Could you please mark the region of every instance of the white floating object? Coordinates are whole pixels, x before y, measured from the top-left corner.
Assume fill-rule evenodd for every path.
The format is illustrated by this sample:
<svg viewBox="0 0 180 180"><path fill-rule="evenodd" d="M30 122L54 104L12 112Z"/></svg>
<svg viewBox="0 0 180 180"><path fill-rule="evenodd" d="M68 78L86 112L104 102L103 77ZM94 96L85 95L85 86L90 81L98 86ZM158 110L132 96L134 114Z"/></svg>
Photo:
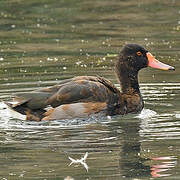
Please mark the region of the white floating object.
<svg viewBox="0 0 180 180"><path fill-rule="evenodd" d="M88 173L88 165L86 164L86 160L88 156L88 152L86 152L84 156L85 157L83 157L80 159L74 159L70 157L68 157L71 161L72 162L68 165L71 166L73 164L81 164L83 167L84 165L84 167Z"/></svg>
<svg viewBox="0 0 180 180"><path fill-rule="evenodd" d="M154 111L149 109L143 109L139 115L135 117L138 118L143 119L147 119L155 116L156 115L158 114Z"/></svg>

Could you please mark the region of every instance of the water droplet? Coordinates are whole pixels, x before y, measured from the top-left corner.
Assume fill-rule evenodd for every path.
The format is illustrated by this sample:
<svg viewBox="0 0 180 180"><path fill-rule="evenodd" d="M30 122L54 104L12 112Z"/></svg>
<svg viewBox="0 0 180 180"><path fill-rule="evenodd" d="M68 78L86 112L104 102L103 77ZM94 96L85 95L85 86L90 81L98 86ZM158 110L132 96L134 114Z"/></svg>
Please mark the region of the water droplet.
<svg viewBox="0 0 180 180"><path fill-rule="evenodd" d="M15 28L17 26L13 24L13 25L10 26L13 28Z"/></svg>

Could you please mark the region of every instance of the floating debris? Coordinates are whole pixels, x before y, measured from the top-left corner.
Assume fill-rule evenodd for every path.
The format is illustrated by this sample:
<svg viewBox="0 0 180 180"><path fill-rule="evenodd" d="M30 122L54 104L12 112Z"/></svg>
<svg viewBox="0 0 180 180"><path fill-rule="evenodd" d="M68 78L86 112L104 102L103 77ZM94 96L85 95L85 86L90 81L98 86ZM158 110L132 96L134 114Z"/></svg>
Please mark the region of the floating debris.
<svg viewBox="0 0 180 180"><path fill-rule="evenodd" d="M75 179L70 176L66 176L68 177L64 178L64 180L73 180Z"/></svg>
<svg viewBox="0 0 180 180"><path fill-rule="evenodd" d="M68 165L71 166L73 164L81 164L83 167L84 165L84 167L88 173L88 165L86 164L86 160L88 156L88 152L86 152L84 156L85 157L83 157L80 159L74 159L70 157L68 157L71 161L72 162Z"/></svg>
<svg viewBox="0 0 180 180"><path fill-rule="evenodd" d="M108 54L105 56L110 57L117 57L119 55L117 54Z"/></svg>
<svg viewBox="0 0 180 180"><path fill-rule="evenodd" d="M58 61L58 58L55 57L53 58L48 57L47 60L48 61L56 61L54 62Z"/></svg>
<svg viewBox="0 0 180 180"><path fill-rule="evenodd" d="M11 24L11 28L15 28L17 26L13 24L12 26Z"/></svg>

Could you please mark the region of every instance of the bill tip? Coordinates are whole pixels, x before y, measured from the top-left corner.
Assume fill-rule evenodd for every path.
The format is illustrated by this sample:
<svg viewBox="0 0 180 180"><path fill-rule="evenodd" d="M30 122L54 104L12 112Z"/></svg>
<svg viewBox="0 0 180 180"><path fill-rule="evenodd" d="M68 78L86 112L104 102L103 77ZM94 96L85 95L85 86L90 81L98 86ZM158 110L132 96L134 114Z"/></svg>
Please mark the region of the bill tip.
<svg viewBox="0 0 180 180"><path fill-rule="evenodd" d="M168 70L176 71L175 70L175 68L171 66Z"/></svg>

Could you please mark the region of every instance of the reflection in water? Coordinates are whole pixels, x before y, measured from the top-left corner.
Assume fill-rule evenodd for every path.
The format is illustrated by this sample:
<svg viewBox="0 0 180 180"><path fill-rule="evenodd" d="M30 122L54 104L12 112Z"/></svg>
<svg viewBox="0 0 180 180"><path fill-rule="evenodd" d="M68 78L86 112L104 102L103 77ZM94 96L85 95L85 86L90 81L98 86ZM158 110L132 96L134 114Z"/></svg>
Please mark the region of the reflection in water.
<svg viewBox="0 0 180 180"><path fill-rule="evenodd" d="M141 146L141 140L139 132L140 128L140 123L138 122L126 121L128 122L124 122L120 123L123 131L121 139L122 149L120 152L119 166L122 177L128 178L147 177L160 177L169 176L172 174L166 174L166 171L171 170L176 164L176 158L174 157L158 157L154 158L144 157L142 159L141 154L142 149ZM152 161L151 165L148 165L148 161L149 162ZM162 161L159 164L158 161ZM153 164L156 163L155 165Z"/></svg>
<svg viewBox="0 0 180 180"><path fill-rule="evenodd" d="M166 171L170 170L175 167L175 166L177 162L175 157L155 157L157 158L153 158L151 159L157 162L158 164L154 165L152 165L151 169L151 173L152 177L160 177L169 176L173 174L166 174ZM160 162L159 163L158 162L158 161L162 161Z"/></svg>
<svg viewBox="0 0 180 180"><path fill-rule="evenodd" d="M144 158L141 158L141 145L139 132L140 128L140 123L137 121L133 122L131 121L127 122L129 121L121 123L121 126L123 130L122 137L122 149L120 153L120 159L119 161L120 171L122 174L122 176L126 178L129 177L133 178L140 177L145 176L143 177L150 176L151 171L150 169L151 167L147 165L144 165L144 162L148 160Z"/></svg>

